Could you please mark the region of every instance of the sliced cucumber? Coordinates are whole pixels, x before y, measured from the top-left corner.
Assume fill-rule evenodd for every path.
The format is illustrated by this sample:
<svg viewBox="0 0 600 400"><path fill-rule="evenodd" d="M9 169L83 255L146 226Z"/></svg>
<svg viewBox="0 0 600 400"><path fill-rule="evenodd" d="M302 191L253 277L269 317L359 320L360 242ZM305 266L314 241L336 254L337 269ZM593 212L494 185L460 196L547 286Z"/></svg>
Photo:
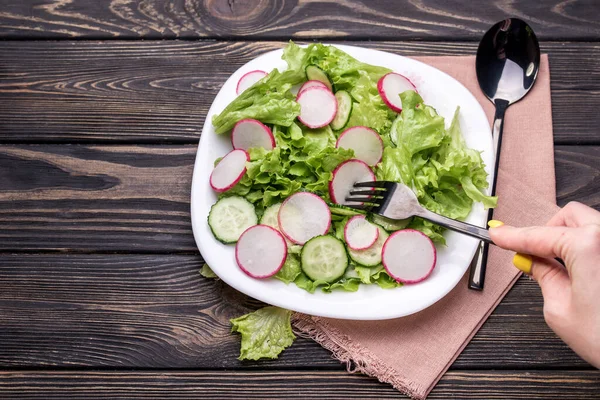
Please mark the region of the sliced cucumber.
<svg viewBox="0 0 600 400"><path fill-rule="evenodd" d="M266 208L260 220L260 224L269 226L279 230L278 217L278 213L282 203L277 203Z"/></svg>
<svg viewBox="0 0 600 400"><path fill-rule="evenodd" d="M235 243L246 229L257 224L258 219L253 205L242 197L236 196L222 198L211 207L208 218L208 223L211 230L216 239L225 244Z"/></svg>
<svg viewBox="0 0 600 400"><path fill-rule="evenodd" d="M330 203L328 203L329 208L332 215L337 215L347 217L345 216L350 216L363 215L364 213L348 207L342 205Z"/></svg>
<svg viewBox="0 0 600 400"><path fill-rule="evenodd" d="M409 218L401 220L393 220L376 214L372 214L370 219L374 223L382 227L387 231L390 232L399 230L404 229L409 225L413 218Z"/></svg>
<svg viewBox="0 0 600 400"><path fill-rule="evenodd" d="M332 85L326 73L320 68L314 65L310 65L306 67L305 72L308 80L314 80L319 81L325 84L329 90L332 90Z"/></svg>
<svg viewBox="0 0 600 400"><path fill-rule="evenodd" d="M281 232L279 225L278 218L279 209L281 208L282 203L278 203L268 207L264 212L260 220L260 224L269 226ZM288 248L288 252L292 253L299 254L302 246L296 245L283 235Z"/></svg>
<svg viewBox="0 0 600 400"><path fill-rule="evenodd" d="M348 247L348 253L353 261L360 265L368 267L374 267L382 263L382 250L383 246L389 235L382 227L378 226L379 230L379 236L376 242L370 247L364 250L353 250Z"/></svg>
<svg viewBox="0 0 600 400"><path fill-rule="evenodd" d="M349 263L345 247L342 241L330 235L323 235L311 239L304 245L301 255L301 267L303 271L308 277L314 281L321 281L330 283L335 281L343 276Z"/></svg>
<svg viewBox="0 0 600 400"><path fill-rule="evenodd" d="M350 95L346 90L340 90L335 93L335 95L337 102L337 110L336 115L333 120L330 124L333 130L340 130L344 128L347 124L351 113L353 104L352 99Z"/></svg>

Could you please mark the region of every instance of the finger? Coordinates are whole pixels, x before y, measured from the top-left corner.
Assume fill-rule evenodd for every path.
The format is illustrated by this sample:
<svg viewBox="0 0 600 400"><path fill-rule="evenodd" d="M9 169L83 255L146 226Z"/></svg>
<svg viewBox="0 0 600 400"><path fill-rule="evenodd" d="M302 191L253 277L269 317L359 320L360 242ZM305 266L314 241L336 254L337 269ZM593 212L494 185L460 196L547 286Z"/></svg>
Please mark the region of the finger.
<svg viewBox="0 0 600 400"><path fill-rule="evenodd" d="M533 257L530 269L530 274L538 283L542 291L545 303L550 306L552 302L556 301L560 302L564 300L567 295L571 285L571 281L566 269L556 261L552 260Z"/></svg>
<svg viewBox="0 0 600 400"><path fill-rule="evenodd" d="M546 226L557 226L578 227L589 224L600 224L600 213L592 208L578 202L570 202L560 210L547 222Z"/></svg>
<svg viewBox="0 0 600 400"><path fill-rule="evenodd" d="M494 243L500 247L518 252L532 255L543 258L564 258L566 248L572 235L568 234L571 228L561 227L533 227L519 228L508 226L500 226L502 227L492 228L488 231Z"/></svg>

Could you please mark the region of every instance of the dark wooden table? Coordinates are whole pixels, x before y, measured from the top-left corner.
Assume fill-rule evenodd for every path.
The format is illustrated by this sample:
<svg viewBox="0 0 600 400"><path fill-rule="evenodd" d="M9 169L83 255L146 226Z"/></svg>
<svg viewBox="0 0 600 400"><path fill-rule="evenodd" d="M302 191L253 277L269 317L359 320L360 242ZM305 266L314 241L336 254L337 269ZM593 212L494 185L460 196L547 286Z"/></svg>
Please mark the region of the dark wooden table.
<svg viewBox="0 0 600 400"><path fill-rule="evenodd" d="M198 138L210 103L228 76L252 57L282 46L287 39L342 41L405 55L474 54L479 38L489 26L509 15L529 20L550 57L558 204L575 200L600 208L600 5L597 0L464 2L460 0L358 1L174 0L114 1L2 0L0 8L0 70L0 398L134 397L139 398L401 398L390 386L361 375L351 375L319 345L301 338L276 361L238 362L239 337L230 334L228 320L261 305L219 282L202 278L198 272L203 263L192 238L189 208L190 182ZM431 398L514 398L583 399L600 398L600 374L572 352L543 322L541 294L536 284L524 277L516 284L431 394Z"/></svg>

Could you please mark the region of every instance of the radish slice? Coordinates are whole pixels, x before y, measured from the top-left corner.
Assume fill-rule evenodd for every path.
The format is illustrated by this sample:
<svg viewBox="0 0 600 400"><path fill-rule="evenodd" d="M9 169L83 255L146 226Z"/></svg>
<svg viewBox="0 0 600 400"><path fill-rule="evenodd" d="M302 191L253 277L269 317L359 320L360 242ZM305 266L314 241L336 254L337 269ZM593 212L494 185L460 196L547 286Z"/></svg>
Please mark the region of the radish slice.
<svg viewBox="0 0 600 400"><path fill-rule="evenodd" d="M329 184L329 193L331 198L334 203L345 205L356 205L356 202L348 202L344 199L349 195L350 191L354 189L353 184L360 182L376 181L375 175L366 163L360 160L353 159L344 162L337 167L333 172L333 177Z"/></svg>
<svg viewBox="0 0 600 400"><path fill-rule="evenodd" d="M210 177L210 186L217 192L223 192L229 190L241 180L246 171L246 162L250 160L248 153L245 150L238 149L230 151L215 167Z"/></svg>
<svg viewBox="0 0 600 400"><path fill-rule="evenodd" d="M379 236L379 229L374 225L367 221L365 216L361 215L354 216L346 224L344 230L344 238L349 248L353 250L363 250L369 248L375 243Z"/></svg>
<svg viewBox="0 0 600 400"><path fill-rule="evenodd" d="M299 88L297 97L306 89L310 88L311 87L321 87L326 89L329 90L329 89L323 82L315 80L310 80L308 81L307 81Z"/></svg>
<svg viewBox="0 0 600 400"><path fill-rule="evenodd" d="M266 278L275 275L283 266L287 256L287 246L283 237L277 230L265 225L256 225L249 228L243 232L238 241L235 248L235 255L238 266L248 275L255 278Z"/></svg>
<svg viewBox="0 0 600 400"><path fill-rule="evenodd" d="M247 150L251 148L263 147L270 152L276 145L274 136L269 128L258 120L250 119L244 119L236 123L232 131L231 137L233 148L237 149Z"/></svg>
<svg viewBox="0 0 600 400"><path fill-rule="evenodd" d="M419 231L411 229L405 229L393 233L387 240L384 245L382 252L382 261L385 268L389 275L396 280L403 283L417 283L427 278L433 270L436 264L436 250L434 244L426 235Z"/></svg>
<svg viewBox="0 0 600 400"><path fill-rule="evenodd" d="M331 221L331 216L329 208L325 202L318 196L314 194L306 192L299 192L287 198L281 206L278 216L279 226L283 234L292 242L303 245L313 237L326 234L330 227Z"/></svg>
<svg viewBox="0 0 600 400"><path fill-rule="evenodd" d="M259 70L255 70L247 73L242 76L238 82L236 89L236 94L239 95L247 89L256 83L261 79L268 75L265 71Z"/></svg>
<svg viewBox="0 0 600 400"><path fill-rule="evenodd" d="M301 107L300 115L297 117L303 124L312 129L319 128L326 126L334 119L337 109L337 101L333 93L329 90L325 88L317 86L313 86L304 90L298 95L297 100Z"/></svg>
<svg viewBox="0 0 600 400"><path fill-rule="evenodd" d="M370 166L376 166L382 159L384 145L380 136L376 131L364 126L355 126L344 131L339 137L336 144L336 148L354 149L355 158L364 162Z"/></svg>
<svg viewBox="0 0 600 400"><path fill-rule="evenodd" d="M385 75L379 80L377 85L380 96L388 107L394 111L400 113L402 110L402 103L399 94L407 90L412 90L416 92L416 88L410 80L402 75L393 72Z"/></svg>

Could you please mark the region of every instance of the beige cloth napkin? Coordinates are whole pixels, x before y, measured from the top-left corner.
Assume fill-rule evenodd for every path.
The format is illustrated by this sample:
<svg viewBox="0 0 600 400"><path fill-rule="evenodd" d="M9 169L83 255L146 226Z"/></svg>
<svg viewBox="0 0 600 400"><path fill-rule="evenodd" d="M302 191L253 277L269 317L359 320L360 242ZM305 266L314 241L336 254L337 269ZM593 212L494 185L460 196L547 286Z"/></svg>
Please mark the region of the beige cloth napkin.
<svg viewBox="0 0 600 400"><path fill-rule="evenodd" d="M511 265L513 253L491 246L484 292L478 292L467 289L468 272L451 293L434 305L417 314L399 319L383 321L353 321L329 319L298 314L294 315L294 327L333 352L334 357L347 364L348 370L361 372L391 384L400 391L416 399L424 399L519 277L519 271ZM493 218L515 226L539 225L545 223L558 210L556 203L549 71L548 58L544 54L536 84L526 98L507 109L497 187L499 202ZM494 115L494 107L480 91L475 74L475 60L474 56L424 57L418 59L451 75L471 91L482 105L491 122Z"/></svg>

